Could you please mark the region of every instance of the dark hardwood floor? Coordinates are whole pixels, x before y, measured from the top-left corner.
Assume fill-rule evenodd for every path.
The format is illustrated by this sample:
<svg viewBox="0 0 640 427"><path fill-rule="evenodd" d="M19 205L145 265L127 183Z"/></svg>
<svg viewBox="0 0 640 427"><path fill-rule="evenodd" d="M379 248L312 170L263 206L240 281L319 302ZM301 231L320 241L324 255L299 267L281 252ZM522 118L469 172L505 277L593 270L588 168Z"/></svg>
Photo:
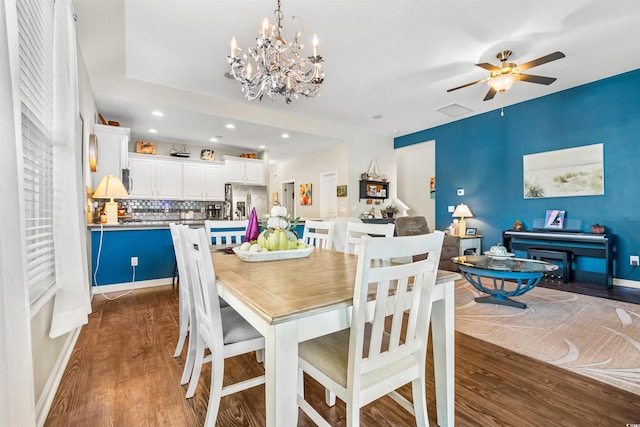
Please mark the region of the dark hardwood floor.
<svg viewBox="0 0 640 427"><path fill-rule="evenodd" d="M186 386L179 385L184 359L172 357L177 337L177 290L168 286L136 290L133 294L114 301L95 296L89 324L83 327L46 421L46 426L196 426L204 424L211 368L205 366L194 399L185 399ZM456 333L456 362L455 366L456 422L459 426L624 426L628 423L640 423L640 396L616 388L518 354L460 333ZM222 399L217 426L261 426L265 424L264 387L260 386ZM386 396L361 410L362 426L415 426L413 418ZM344 425L344 405L340 401L331 409L323 404L323 391L318 384L307 378L307 397L333 425ZM236 381L260 373L263 369L252 354L227 360L225 380ZM427 384L429 414L432 425L437 426L432 373ZM312 422L301 412L298 426L312 426ZM637 303L640 299L634 289L628 297ZM586 285L573 284L575 291L589 289ZM405 387L401 392L410 397L410 387ZM626 298L627 290L614 292ZM429 358L428 371L433 364Z"/></svg>

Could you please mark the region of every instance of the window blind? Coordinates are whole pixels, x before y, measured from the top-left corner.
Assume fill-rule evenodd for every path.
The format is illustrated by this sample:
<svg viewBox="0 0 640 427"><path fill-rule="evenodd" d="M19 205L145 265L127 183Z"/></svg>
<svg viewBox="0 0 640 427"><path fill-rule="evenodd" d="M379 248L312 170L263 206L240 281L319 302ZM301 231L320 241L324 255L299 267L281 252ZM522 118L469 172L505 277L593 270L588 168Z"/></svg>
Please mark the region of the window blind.
<svg viewBox="0 0 640 427"><path fill-rule="evenodd" d="M29 294L32 311L37 304L55 289L55 258L53 228L53 80L54 0L17 0L19 47L23 166L23 175L25 230L25 242L27 261Z"/></svg>

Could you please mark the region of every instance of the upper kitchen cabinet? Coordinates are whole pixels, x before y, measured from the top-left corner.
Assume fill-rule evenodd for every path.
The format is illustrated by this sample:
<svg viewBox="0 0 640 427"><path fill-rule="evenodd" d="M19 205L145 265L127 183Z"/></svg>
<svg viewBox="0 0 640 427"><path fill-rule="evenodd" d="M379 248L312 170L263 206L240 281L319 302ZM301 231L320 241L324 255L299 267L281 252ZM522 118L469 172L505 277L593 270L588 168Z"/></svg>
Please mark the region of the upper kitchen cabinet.
<svg viewBox="0 0 640 427"><path fill-rule="evenodd" d="M215 200L220 201L224 200L224 164L217 162L213 163L197 162L185 162L183 165L183 196L184 200Z"/></svg>
<svg viewBox="0 0 640 427"><path fill-rule="evenodd" d="M112 175L122 180L122 169L126 168L128 151L128 144L130 136L130 129L122 127L94 124L94 133L97 138L97 169L95 173L92 173L92 185L95 190L104 176Z"/></svg>
<svg viewBox="0 0 640 427"><path fill-rule="evenodd" d="M132 198L147 199L158 199L177 200L183 198L182 188L183 174L182 163L169 159L160 159L147 155L138 155L130 153L128 162L129 166L130 186L129 196Z"/></svg>
<svg viewBox="0 0 640 427"><path fill-rule="evenodd" d="M236 183L258 185L264 185L264 164L263 160L257 159L250 159L226 156L224 156L226 179L226 183Z"/></svg>

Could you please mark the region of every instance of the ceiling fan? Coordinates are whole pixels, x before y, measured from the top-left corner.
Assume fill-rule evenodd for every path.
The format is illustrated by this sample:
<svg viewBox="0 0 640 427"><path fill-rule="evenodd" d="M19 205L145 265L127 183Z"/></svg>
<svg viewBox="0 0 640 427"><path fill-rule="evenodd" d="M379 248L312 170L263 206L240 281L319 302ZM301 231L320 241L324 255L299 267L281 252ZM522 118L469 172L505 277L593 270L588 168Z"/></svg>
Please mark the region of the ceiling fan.
<svg viewBox="0 0 640 427"><path fill-rule="evenodd" d="M497 66L487 63L480 63L475 65L490 71L490 77L447 90L449 92L480 83L486 81L490 88L484 98L484 101L491 100L499 92L503 93L512 87L515 82L520 81L548 85L554 82L556 78L547 77L528 74L523 74L522 71L553 61L566 57L563 53L558 51L520 65L515 64L507 61L512 53L510 50L505 50L500 52L496 55L497 59L501 61L501 65Z"/></svg>

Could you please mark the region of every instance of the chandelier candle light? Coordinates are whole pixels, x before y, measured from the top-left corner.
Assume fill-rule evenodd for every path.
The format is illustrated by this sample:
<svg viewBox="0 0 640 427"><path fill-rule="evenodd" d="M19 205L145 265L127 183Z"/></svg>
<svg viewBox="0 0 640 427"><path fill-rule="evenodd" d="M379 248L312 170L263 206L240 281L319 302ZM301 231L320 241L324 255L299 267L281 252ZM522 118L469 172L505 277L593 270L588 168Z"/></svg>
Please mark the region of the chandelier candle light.
<svg viewBox="0 0 640 427"><path fill-rule="evenodd" d="M263 21L261 31L256 39L256 46L248 49L246 53L239 57L240 49L235 38L231 39L231 53L228 59L231 69L231 75L242 84L242 89L247 99L252 100L256 99L261 100L264 95L268 95L272 99L277 95L282 96L287 104L291 103L292 99L300 96L311 97L316 96L324 79L324 73L321 69L322 57L318 55L318 39L316 34L313 38L313 56L308 57L300 56L304 46L299 39L306 28L296 32L293 42L289 43L282 37L282 26L281 22L284 15L281 11L280 0L277 1L277 9L273 11L276 18L276 24L272 25L266 17Z"/></svg>

